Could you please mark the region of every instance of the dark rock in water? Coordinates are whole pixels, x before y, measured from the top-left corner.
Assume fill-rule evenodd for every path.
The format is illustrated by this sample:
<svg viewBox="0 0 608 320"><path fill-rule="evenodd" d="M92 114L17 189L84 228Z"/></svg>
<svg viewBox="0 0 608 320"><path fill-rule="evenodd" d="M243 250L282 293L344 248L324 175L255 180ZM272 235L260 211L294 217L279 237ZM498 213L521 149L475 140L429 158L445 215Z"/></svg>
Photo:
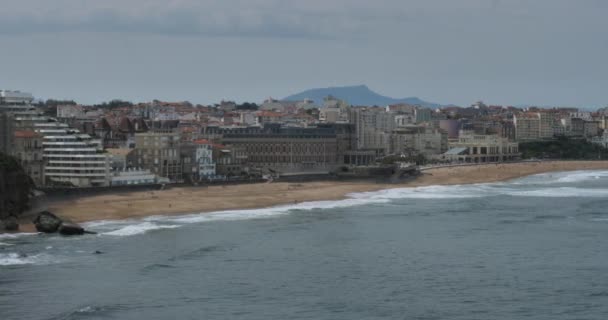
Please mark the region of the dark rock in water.
<svg viewBox="0 0 608 320"><path fill-rule="evenodd" d="M51 233L57 232L62 223L61 219L52 213L47 211L42 211L44 212L39 213L37 217L33 221L33 222L38 232Z"/></svg>
<svg viewBox="0 0 608 320"><path fill-rule="evenodd" d="M19 225L16 218L12 216L5 218L2 222L5 231L18 231L19 229Z"/></svg>
<svg viewBox="0 0 608 320"><path fill-rule="evenodd" d="M84 228L76 224L67 222L63 222L59 228L59 233L63 235L81 235L85 233L85 232Z"/></svg>
<svg viewBox="0 0 608 320"><path fill-rule="evenodd" d="M97 232L86 230L84 230L84 233L87 234L99 234Z"/></svg>

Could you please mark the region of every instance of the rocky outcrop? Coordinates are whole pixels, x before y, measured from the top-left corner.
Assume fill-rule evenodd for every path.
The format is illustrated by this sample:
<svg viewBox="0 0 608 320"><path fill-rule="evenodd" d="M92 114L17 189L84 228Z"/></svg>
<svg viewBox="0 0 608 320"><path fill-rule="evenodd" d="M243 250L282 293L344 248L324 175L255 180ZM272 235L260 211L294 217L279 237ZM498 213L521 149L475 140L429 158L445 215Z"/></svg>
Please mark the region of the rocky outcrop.
<svg viewBox="0 0 608 320"><path fill-rule="evenodd" d="M58 230L60 234L69 236L72 235L83 235L85 232L84 228L76 224L67 222L63 222L59 228Z"/></svg>
<svg viewBox="0 0 608 320"><path fill-rule="evenodd" d="M32 222L36 226L37 231L45 233L54 233L58 232L62 235L70 236L75 235L91 234L95 234L95 232L88 231L79 225L68 221L64 221L60 218L51 212L47 211L41 211Z"/></svg>
<svg viewBox="0 0 608 320"><path fill-rule="evenodd" d="M37 231L45 233L53 233L58 231L63 222L59 217L52 213L47 211L44 211L39 213L33 221Z"/></svg>
<svg viewBox="0 0 608 320"><path fill-rule="evenodd" d="M9 231L16 231L18 228L17 220L20 214L29 208L29 201L34 184L27 174L16 159L7 155L0 153L0 221L0 225L4 225L4 230Z"/></svg>
<svg viewBox="0 0 608 320"><path fill-rule="evenodd" d="M19 229L19 225L17 220L16 217L12 216L9 216L9 217L3 220L4 230L9 231L18 231Z"/></svg>

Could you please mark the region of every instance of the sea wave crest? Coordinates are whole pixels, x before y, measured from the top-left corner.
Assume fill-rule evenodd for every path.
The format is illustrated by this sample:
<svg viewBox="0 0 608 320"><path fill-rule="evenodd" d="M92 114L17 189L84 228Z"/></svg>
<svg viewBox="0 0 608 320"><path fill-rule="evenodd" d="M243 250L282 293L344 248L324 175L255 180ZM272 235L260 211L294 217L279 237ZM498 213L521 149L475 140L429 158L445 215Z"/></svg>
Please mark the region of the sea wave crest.
<svg viewBox="0 0 608 320"><path fill-rule="evenodd" d="M47 254L26 255L24 254L13 252L8 253L0 253L0 266L20 265L33 264L48 264L58 262L58 260L52 256Z"/></svg>
<svg viewBox="0 0 608 320"><path fill-rule="evenodd" d="M143 222L137 224L125 226L119 229L103 233L103 235L118 236L131 236L144 233L152 230L169 229L178 228L180 225L164 225L158 224L151 222Z"/></svg>
<svg viewBox="0 0 608 320"><path fill-rule="evenodd" d="M536 175L508 182L463 185L431 186L408 188L398 188L369 192L353 193L348 195L346 199L331 201L320 201L304 202L259 209L252 209L221 211L206 213L199 213L177 216L153 216L138 220L127 220L117 221L105 220L86 224L87 228L98 229L102 235L117 236L129 236L138 235L152 230L171 229L190 224L217 221L253 219L274 217L300 211L323 209L345 208L364 205L386 203L401 199L411 199L448 200L500 196L523 197L608 197L608 189L592 188L586 188L578 186L564 186L565 183L576 183L608 177L608 171L575 171L573 172L562 172ZM554 184L554 187L547 184Z"/></svg>

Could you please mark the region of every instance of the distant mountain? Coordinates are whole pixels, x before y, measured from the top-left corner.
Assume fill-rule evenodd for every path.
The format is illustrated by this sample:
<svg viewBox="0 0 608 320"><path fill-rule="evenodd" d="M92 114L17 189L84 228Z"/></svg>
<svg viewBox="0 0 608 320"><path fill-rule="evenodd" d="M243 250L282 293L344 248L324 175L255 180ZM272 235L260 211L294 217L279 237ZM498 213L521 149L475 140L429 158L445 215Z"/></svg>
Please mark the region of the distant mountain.
<svg viewBox="0 0 608 320"><path fill-rule="evenodd" d="M322 106L324 98L330 95L343 100L352 105L359 106L370 106L374 105L381 106L386 106L392 104L404 103L432 108L437 108L441 106L440 104L428 102L422 100L416 97L402 98L394 98L383 96L371 90L365 85L359 85L357 86L331 87L327 88L319 88L307 90L284 98L283 100L290 101L309 99L313 100L318 105Z"/></svg>

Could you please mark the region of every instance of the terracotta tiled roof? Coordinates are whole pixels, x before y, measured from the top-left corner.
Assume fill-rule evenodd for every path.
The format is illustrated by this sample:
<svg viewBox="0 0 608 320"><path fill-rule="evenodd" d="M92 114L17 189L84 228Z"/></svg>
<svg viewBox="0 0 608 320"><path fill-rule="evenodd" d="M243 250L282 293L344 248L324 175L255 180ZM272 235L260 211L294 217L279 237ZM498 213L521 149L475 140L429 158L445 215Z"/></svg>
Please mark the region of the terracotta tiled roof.
<svg viewBox="0 0 608 320"><path fill-rule="evenodd" d="M281 117L281 114L276 112L268 111L261 111L256 115L263 117Z"/></svg>
<svg viewBox="0 0 608 320"><path fill-rule="evenodd" d="M212 147L218 149L225 149L226 147L225 145L219 144L212 144Z"/></svg>
<svg viewBox="0 0 608 320"><path fill-rule="evenodd" d="M19 138L27 138L40 137L40 135L33 131L29 130L16 130L18 131L14 131L14 137Z"/></svg>

